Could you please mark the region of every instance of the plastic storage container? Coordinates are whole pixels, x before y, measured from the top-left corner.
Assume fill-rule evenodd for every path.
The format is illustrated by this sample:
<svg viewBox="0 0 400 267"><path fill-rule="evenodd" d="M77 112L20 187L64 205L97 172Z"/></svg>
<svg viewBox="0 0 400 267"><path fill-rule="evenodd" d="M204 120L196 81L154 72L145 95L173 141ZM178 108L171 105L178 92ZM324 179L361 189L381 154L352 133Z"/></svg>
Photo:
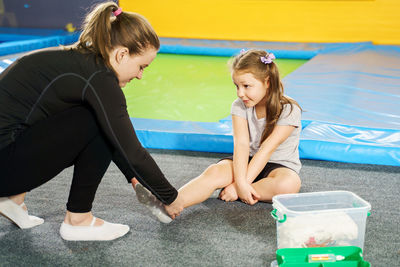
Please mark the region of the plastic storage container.
<svg viewBox="0 0 400 267"><path fill-rule="evenodd" d="M352 192L346 191L329 191L325 192L319 192L278 195L272 198L274 210L270 214L277 220L277 249L286 248L332 247L335 246L355 246L363 249L366 224L366 219L369 214L371 208L370 204Z"/></svg>

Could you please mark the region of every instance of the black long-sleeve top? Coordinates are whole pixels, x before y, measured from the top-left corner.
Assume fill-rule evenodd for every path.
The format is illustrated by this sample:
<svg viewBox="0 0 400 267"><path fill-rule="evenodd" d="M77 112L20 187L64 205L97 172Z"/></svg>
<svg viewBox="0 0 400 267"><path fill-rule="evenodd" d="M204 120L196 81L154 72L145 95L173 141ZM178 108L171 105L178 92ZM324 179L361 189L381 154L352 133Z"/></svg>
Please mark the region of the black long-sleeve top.
<svg viewBox="0 0 400 267"><path fill-rule="evenodd" d="M167 180L149 153L143 148L136 135L128 114L125 97L120 87L115 73L106 66L103 61L94 55L81 53L75 50L63 50L58 48L38 51L20 58L0 74L0 150L12 143L21 132L38 122L52 115L76 106L84 105L91 108L97 119L98 124L114 149L113 160L125 176L129 182L134 176L161 201L165 204L171 204L177 196L177 191Z"/></svg>

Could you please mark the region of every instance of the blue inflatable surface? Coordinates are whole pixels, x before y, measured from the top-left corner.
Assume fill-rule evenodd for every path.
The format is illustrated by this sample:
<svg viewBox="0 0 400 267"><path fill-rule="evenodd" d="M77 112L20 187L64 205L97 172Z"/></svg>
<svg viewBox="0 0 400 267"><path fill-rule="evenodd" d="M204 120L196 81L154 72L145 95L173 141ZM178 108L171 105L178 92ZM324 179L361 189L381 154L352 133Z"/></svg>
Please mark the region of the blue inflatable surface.
<svg viewBox="0 0 400 267"><path fill-rule="evenodd" d="M315 44L220 41L169 39L162 39L161 53L171 53L222 56L231 56L237 53L243 48L262 48L274 52L277 57L286 58L311 59L284 79L285 92L299 102L303 109L302 131L299 150L301 158L358 163L376 164L400 166L400 46L377 46L370 43L340 44ZM233 153L233 144L231 118L227 117L216 123L171 121L131 118L139 139L145 147L152 148ZM0 62L0 71L13 62L9 58Z"/></svg>
<svg viewBox="0 0 400 267"><path fill-rule="evenodd" d="M29 29L7 28L0 28L0 56L8 55L49 47L61 45L65 45L73 43L78 40L79 35L76 33L69 33L63 30L37 29Z"/></svg>

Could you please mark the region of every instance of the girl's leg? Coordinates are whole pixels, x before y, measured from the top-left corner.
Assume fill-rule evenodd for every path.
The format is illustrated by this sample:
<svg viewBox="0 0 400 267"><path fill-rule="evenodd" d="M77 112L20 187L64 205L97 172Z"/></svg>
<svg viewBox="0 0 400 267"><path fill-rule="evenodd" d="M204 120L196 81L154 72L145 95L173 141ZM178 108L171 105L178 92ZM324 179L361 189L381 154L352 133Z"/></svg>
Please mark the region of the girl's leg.
<svg viewBox="0 0 400 267"><path fill-rule="evenodd" d="M253 187L260 196L260 201L271 202L273 196L280 194L296 193L299 192L301 186L301 182L300 178L298 174L292 170L288 168L277 168L272 171L267 177L260 180L252 184Z"/></svg>
<svg viewBox="0 0 400 267"><path fill-rule="evenodd" d="M182 198L185 204L184 205L185 208L202 202L209 198L209 197L216 189L223 188L227 186L233 182L233 165L231 160L223 160L210 166L199 176L195 178L180 188L178 197Z"/></svg>
<svg viewBox="0 0 400 267"><path fill-rule="evenodd" d="M211 194L217 189L222 188L232 183L233 181L232 169L233 169L231 160L223 160L218 163L210 166L199 176L189 182L179 189L178 197L183 200L185 208L202 202L210 197ZM161 202L154 197L151 192L141 185L136 179L132 179L132 185L136 191L137 197L140 203L147 207L158 220L164 223L168 223L171 222L171 218L167 214Z"/></svg>

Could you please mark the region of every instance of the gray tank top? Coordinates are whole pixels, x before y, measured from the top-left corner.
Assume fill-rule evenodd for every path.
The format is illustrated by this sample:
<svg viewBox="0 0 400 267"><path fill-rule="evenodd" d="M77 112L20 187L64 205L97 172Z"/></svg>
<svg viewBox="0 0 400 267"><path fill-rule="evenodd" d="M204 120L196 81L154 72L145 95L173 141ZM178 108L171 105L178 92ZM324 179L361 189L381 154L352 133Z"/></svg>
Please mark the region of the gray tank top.
<svg viewBox="0 0 400 267"><path fill-rule="evenodd" d="M289 137L274 151L269 160L269 162L281 164L299 173L301 166L298 149L301 129L301 109L296 105L285 104L281 114L277 122L277 125L288 126L294 126L295 128ZM247 108L241 99L239 97L232 103L231 114L246 119L248 123L250 148L250 156L254 156L260 148L260 142L262 134L265 128L266 122L265 118L258 119L256 114L255 107Z"/></svg>

